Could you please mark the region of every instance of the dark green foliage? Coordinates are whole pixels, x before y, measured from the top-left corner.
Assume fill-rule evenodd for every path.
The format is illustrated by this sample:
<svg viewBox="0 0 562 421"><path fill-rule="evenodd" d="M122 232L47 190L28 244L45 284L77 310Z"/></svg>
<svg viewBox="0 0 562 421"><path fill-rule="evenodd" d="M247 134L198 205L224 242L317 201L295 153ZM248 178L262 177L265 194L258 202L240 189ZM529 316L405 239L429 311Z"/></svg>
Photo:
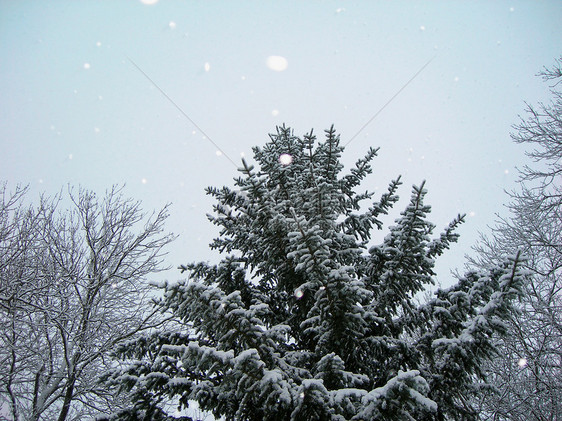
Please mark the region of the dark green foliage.
<svg viewBox="0 0 562 421"><path fill-rule="evenodd" d="M158 305L175 318L180 336L162 331L143 341L124 345L117 354L133 364L110 375L114 382L131 391L135 409L163 408L164 399L176 398L184 408L190 399L198 401L200 407L228 420L467 419L475 417L465 403L481 373L479 364L493 352L490 337L504 328L502 321L522 283L518 257L489 273L470 273L449 290L438 290L435 298L420 306L414 296L434 281L434 260L459 237L453 230L464 220L460 215L436 238L432 238L434 227L426 218L431 208L424 204L425 186L414 187L410 201L380 245L369 246L373 229L383 229L381 219L398 200L399 178L389 184L388 191L366 209L361 204L374 198L371 192L356 193L357 187L371 171L371 162L378 152L373 148L343 177L340 159L343 149L333 128L326 131L326 139L318 145L312 133L298 139L289 128L280 127L263 148L253 149L259 170L243 161L242 176L235 180L235 188L210 188L206 191L217 200L211 220L221 231L210 246L226 255L218 265L192 264L180 267L189 274L189 280L164 287L164 296ZM285 165L279 158L288 153L293 161Z"/></svg>

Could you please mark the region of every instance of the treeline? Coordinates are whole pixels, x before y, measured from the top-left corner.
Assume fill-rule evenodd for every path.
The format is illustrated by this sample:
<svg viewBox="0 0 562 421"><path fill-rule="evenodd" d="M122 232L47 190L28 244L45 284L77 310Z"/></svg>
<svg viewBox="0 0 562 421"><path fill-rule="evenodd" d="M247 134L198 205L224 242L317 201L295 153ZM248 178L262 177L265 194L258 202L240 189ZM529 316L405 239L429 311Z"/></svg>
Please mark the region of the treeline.
<svg viewBox="0 0 562 421"><path fill-rule="evenodd" d="M345 174L340 159L344 149L332 126L320 142L312 132L299 138L288 127L278 127L263 148L253 148L257 168L244 161L233 187L210 188L206 191L217 200L211 220L221 231L210 246L224 256L218 263L196 262L180 267L189 279L155 288L147 279L163 269L165 250L175 237L163 230L169 207L147 215L117 187L100 198L87 189L68 190L69 208L60 209L64 196L42 197L37 205L26 205L26 188L0 190L0 417L16 420L187 420L194 401L198 408L229 420L303 419L312 420L410 419L423 420L555 420L562 415L562 92L562 60L540 74L551 87L552 102L529 107L512 134L513 141L527 145L530 164L519 169L519 188L507 193L509 211L476 246L465 273L449 289L440 289L422 304L414 296L435 282L434 261L459 238L455 231L465 218L460 214L438 233L430 221L424 182L412 188L409 202L380 244L371 244L372 231L385 229L380 219L396 205L401 182L399 175L380 197L359 188L369 174L378 150L372 149Z"/></svg>

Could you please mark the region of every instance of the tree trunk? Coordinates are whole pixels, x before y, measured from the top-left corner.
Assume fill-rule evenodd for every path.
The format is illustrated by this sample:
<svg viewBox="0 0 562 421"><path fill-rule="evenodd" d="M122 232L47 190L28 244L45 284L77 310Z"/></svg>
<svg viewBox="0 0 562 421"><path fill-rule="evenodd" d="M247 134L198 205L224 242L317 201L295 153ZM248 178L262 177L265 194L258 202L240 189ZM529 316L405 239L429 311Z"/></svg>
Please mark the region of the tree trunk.
<svg viewBox="0 0 562 421"><path fill-rule="evenodd" d="M73 396L73 393L76 379L74 371L70 377L69 381L66 387L66 391L65 393L63 405L60 412L59 416L58 421L65 421L69 411Z"/></svg>

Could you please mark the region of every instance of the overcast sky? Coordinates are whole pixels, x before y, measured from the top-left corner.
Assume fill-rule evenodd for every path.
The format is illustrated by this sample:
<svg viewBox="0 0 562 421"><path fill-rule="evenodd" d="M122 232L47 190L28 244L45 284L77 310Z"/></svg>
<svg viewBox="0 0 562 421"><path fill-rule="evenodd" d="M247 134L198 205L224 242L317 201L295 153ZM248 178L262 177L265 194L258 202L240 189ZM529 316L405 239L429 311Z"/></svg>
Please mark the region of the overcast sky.
<svg viewBox="0 0 562 421"><path fill-rule="evenodd" d="M363 186L383 192L391 179L403 174L399 211L406 205L412 185L427 179L428 201L433 207L432 220L440 229L459 213L468 213L467 222L460 230L461 240L438 265L441 283L449 284L449 270L463 265L463 256L505 203L504 189L514 188L515 166L526 163L522 148L512 143L509 133L527 103L549 100L548 87L535 74L544 66L550 66L562 52L562 5L561 1L435 1L429 2L339 1L50 1L0 0L0 180L30 185L32 200L42 192L54 194L69 183L102 192L113 184L126 184L125 194L142 201L144 209L151 210L173 202L168 228L181 236L170 249L169 264L173 265L215 258L206 247L216 232L205 216L212 203L203 191L206 186L230 185L237 174L235 166L129 61L128 56L238 165L242 153L251 158L251 147L264 144L277 125L287 123L299 136L313 128L319 135L333 123L345 143L430 60L434 59L348 146L343 160L348 166L362 156L370 146L381 147L373 174ZM166 274L171 281L181 276L175 271Z"/></svg>

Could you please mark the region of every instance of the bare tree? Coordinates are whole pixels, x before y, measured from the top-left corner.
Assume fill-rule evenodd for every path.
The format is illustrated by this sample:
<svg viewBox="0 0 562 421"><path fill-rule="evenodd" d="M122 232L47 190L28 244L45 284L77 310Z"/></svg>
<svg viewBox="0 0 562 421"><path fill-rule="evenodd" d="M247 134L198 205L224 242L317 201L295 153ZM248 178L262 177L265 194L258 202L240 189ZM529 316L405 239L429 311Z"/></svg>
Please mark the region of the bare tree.
<svg viewBox="0 0 562 421"><path fill-rule="evenodd" d="M164 232L164 223L168 214L168 206L149 216L143 213L139 203L123 197L120 189L113 187L100 201L93 192L81 189L76 193L69 191L71 207L65 211L59 211L62 201L60 195L52 199L43 197L38 207L24 208L21 202L27 190L19 188L10 196L3 188L0 212L0 340L0 405L8 407L14 420L52 420L81 419L110 409L117 401L97 381L98 375L112 363L109 354L118 343L159 325L162 321L150 303L152 289L146 277L162 270L163 248L175 238Z"/></svg>
<svg viewBox="0 0 562 421"><path fill-rule="evenodd" d="M520 189L509 193L510 201L508 207L511 217L499 219L490 237L483 237L478 248L480 259L471 263L485 265L498 260L503 254L512 254L521 249L528 258L527 268L532 274L532 281L525 286L525 295L520 305L520 313L509 321L511 335L499 341L500 351L499 355L488 368L491 381L497 386L497 393L485 395L482 404L484 418L496 420L556 420L562 418L562 93L558 87L562 79L562 57L551 70L546 68L539 74L547 81L554 82L551 88L553 99L550 104L541 104L537 107L527 105L527 115L516 128L512 137L514 141L531 147L527 154L533 163L520 169Z"/></svg>

